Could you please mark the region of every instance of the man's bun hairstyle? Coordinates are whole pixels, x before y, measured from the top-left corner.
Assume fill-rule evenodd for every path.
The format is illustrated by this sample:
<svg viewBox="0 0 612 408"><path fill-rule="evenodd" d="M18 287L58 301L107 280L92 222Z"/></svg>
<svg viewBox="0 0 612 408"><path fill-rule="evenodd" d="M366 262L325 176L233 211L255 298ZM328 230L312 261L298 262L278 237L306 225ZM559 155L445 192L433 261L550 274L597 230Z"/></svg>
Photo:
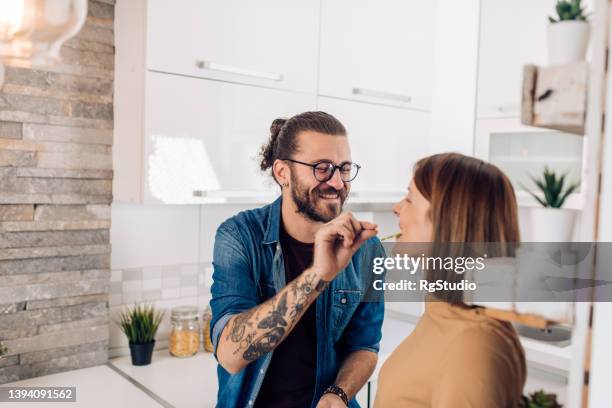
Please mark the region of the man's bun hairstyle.
<svg viewBox="0 0 612 408"><path fill-rule="evenodd" d="M270 137L268 143L262 146L260 155L261 157L260 167L263 172L271 168L275 160L275 150L281 129L288 119L276 118L272 123L270 127Z"/></svg>
<svg viewBox="0 0 612 408"><path fill-rule="evenodd" d="M333 116L327 113L319 111L305 112L294 116L288 119L280 118L274 120L270 127L270 136L268 142L262 146L260 153L261 160L260 165L261 170L265 172L272 169L273 164L277 159L286 158L291 158L298 149L297 140L297 136L300 132L307 131L312 131L332 135L346 136L346 130L340 121ZM272 170L271 175L274 177Z"/></svg>

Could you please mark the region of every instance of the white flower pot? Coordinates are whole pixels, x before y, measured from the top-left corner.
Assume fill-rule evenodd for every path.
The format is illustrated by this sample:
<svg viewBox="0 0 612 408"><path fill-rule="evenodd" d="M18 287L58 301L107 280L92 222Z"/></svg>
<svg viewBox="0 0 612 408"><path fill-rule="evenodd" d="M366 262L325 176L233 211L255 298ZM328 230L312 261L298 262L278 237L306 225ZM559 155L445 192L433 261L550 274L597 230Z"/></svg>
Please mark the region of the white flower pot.
<svg viewBox="0 0 612 408"><path fill-rule="evenodd" d="M576 216L576 210L543 207L530 208L530 233L525 241L536 242L571 242L573 237L573 232Z"/></svg>
<svg viewBox="0 0 612 408"><path fill-rule="evenodd" d="M548 43L549 65L559 65L568 64L585 60L589 41L590 27L588 22L584 21L563 21L556 23L551 23L548 28Z"/></svg>

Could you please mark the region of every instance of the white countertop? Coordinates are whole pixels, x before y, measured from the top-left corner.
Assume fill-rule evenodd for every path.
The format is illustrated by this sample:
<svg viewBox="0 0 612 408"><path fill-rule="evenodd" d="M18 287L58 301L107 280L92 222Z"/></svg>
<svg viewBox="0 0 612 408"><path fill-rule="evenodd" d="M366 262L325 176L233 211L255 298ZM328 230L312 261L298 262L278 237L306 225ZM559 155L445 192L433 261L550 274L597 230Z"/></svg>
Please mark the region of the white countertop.
<svg viewBox="0 0 612 408"><path fill-rule="evenodd" d="M154 351L151 364L146 366L132 366L130 355L113 359L109 362L143 387L151 391L169 406L185 408L203 408L214 407L216 400L217 389L218 385L216 373L217 363L212 354L201 351L193 357L185 358L177 358L170 355L167 349Z"/></svg>
<svg viewBox="0 0 612 408"><path fill-rule="evenodd" d="M2 384L2 387L12 386L19 387L76 387L76 402L56 402L50 403L34 402L0 403L0 407L33 408L40 408L46 406L50 406L54 408L120 408L124 407L151 408L165 408L132 383L116 373L113 369L105 365L100 365L92 367L33 378L12 383Z"/></svg>

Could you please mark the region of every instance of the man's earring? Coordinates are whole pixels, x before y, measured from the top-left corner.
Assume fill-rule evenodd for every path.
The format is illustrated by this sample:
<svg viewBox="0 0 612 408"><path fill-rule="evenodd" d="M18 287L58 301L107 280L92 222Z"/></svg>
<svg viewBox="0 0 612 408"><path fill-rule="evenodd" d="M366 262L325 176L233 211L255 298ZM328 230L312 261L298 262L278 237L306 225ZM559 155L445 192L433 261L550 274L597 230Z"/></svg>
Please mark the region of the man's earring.
<svg viewBox="0 0 612 408"><path fill-rule="evenodd" d="M282 184L282 185L284 188L288 187L289 184L285 182L285 183Z"/></svg>

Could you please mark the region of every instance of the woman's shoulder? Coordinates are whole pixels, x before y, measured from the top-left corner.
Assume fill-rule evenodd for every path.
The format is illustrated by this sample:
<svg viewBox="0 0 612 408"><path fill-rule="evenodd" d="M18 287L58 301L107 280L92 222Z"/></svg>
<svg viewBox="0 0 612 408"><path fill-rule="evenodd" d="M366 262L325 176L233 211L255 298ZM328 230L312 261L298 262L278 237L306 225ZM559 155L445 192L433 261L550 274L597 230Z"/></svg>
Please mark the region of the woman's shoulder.
<svg viewBox="0 0 612 408"><path fill-rule="evenodd" d="M480 322L476 324L472 324L456 334L443 356L439 374L440 381L438 391L442 394L449 393L471 402L496 401L496 405L485 406L517 406L526 380L526 364L523 350L516 332L494 322Z"/></svg>
<svg viewBox="0 0 612 408"><path fill-rule="evenodd" d="M495 352L495 354L501 354L506 355L510 353L519 356L524 356L524 352L520 342L518 334L511 323L483 315L479 313L477 319L469 320L462 329L456 332L451 347L460 348L467 351L471 350L482 353L486 351Z"/></svg>

